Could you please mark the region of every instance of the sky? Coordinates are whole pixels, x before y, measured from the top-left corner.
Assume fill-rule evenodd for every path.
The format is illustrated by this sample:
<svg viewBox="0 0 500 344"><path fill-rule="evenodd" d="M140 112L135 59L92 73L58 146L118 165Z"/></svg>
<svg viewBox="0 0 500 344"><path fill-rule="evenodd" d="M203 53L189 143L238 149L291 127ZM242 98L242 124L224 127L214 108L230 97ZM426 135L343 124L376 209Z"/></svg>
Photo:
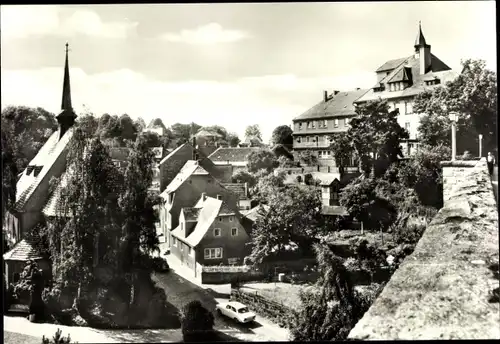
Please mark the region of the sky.
<svg viewBox="0 0 500 344"><path fill-rule="evenodd" d="M323 90L349 90L372 87L376 79L374 71L386 61L412 55L419 21L432 53L459 72L461 59L484 59L489 69L496 71L496 10L494 1L415 2L186 4L68 5L1 6L1 108L10 105L40 106L54 113L60 112L65 44L70 44L69 58L73 107L77 114L89 111L98 116L105 113L145 118L146 123L159 116L166 125L195 122L201 125L221 125L243 137L246 126L256 124L260 126L265 141L269 140L273 129L279 125L290 125L293 119L323 99Z"/></svg>

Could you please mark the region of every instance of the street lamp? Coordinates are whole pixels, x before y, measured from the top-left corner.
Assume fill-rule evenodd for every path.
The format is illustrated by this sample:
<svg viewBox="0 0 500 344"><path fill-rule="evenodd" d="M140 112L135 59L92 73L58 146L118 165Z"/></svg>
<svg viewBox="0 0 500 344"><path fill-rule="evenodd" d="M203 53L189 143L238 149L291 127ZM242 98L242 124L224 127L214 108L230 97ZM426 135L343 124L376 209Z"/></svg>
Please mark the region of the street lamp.
<svg viewBox="0 0 500 344"><path fill-rule="evenodd" d="M458 114L455 112L450 112L449 114L449 118L451 122L452 128L452 144L451 142L452 148L452 156L451 160L454 161L456 160L456 123L458 119Z"/></svg>
<svg viewBox="0 0 500 344"><path fill-rule="evenodd" d="M481 134L479 134L479 158L482 158L482 143L483 135Z"/></svg>

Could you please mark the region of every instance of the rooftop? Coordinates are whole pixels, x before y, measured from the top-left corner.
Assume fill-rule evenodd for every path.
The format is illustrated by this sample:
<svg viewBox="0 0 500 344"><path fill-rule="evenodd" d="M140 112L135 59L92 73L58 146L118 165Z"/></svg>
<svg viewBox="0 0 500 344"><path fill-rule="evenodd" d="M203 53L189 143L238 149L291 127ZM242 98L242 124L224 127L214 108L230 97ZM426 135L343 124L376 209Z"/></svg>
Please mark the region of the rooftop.
<svg viewBox="0 0 500 344"><path fill-rule="evenodd" d="M244 183L222 183L223 186L238 196L240 200L244 200L248 199L247 190Z"/></svg>
<svg viewBox="0 0 500 344"><path fill-rule="evenodd" d="M236 147L238 148L230 147L221 147L211 154L208 158L214 162L243 162L247 161L247 157L250 153L255 152L260 150L262 148L252 147Z"/></svg>
<svg viewBox="0 0 500 344"><path fill-rule="evenodd" d="M323 100L299 116L293 119L294 121L329 117L338 117L356 115L354 102L368 91L367 89L360 89L358 90L344 92L340 92L336 95L332 95L330 99L325 102Z"/></svg>
<svg viewBox="0 0 500 344"><path fill-rule="evenodd" d="M192 175L210 175L204 168L199 165L197 161L189 160L185 164L175 178L171 182L167 187L163 193L170 193L175 191Z"/></svg>

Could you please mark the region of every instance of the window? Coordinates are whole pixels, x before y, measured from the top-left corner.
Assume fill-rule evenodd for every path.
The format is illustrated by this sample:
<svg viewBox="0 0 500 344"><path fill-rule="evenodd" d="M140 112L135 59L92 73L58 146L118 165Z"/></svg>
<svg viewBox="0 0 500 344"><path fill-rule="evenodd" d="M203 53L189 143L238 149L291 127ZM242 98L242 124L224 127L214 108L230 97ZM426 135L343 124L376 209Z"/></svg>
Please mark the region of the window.
<svg viewBox="0 0 500 344"><path fill-rule="evenodd" d="M299 122L298 125L298 129L301 130L302 128L302 122Z"/></svg>
<svg viewBox="0 0 500 344"><path fill-rule="evenodd" d="M219 228L215 228L213 232L215 238L216 237L220 237L221 235L221 229Z"/></svg>
<svg viewBox="0 0 500 344"><path fill-rule="evenodd" d="M408 131L410 131L410 122L406 122L405 125L405 129Z"/></svg>
<svg viewBox="0 0 500 344"><path fill-rule="evenodd" d="M231 216L229 218L229 222L233 222L234 218L235 217Z"/></svg>
<svg viewBox="0 0 500 344"><path fill-rule="evenodd" d="M205 248L204 251L204 258L207 259L221 259L223 256L223 249L221 248Z"/></svg>
<svg viewBox="0 0 500 344"><path fill-rule="evenodd" d="M297 137L297 143L301 143L301 137Z"/></svg>
<svg viewBox="0 0 500 344"><path fill-rule="evenodd" d="M405 113L408 115L413 113L412 104L411 102L405 102Z"/></svg>
<svg viewBox="0 0 500 344"><path fill-rule="evenodd" d="M180 225L182 231L183 229L184 231L184 224L182 221Z"/></svg>
<svg viewBox="0 0 500 344"><path fill-rule="evenodd" d="M334 119L334 128L338 128L339 121L337 120L339 119Z"/></svg>
<svg viewBox="0 0 500 344"><path fill-rule="evenodd" d="M177 247L177 238L173 237L172 238L173 246L176 247Z"/></svg>
<svg viewBox="0 0 500 344"><path fill-rule="evenodd" d="M231 228L231 236L237 236L238 234L238 228Z"/></svg>
<svg viewBox="0 0 500 344"><path fill-rule="evenodd" d="M222 217L218 217L218 221L221 222L223 222L223 218Z"/></svg>
<svg viewBox="0 0 500 344"><path fill-rule="evenodd" d="M307 124L307 128L311 128L311 122L308 121Z"/></svg>
<svg viewBox="0 0 500 344"><path fill-rule="evenodd" d="M312 121L312 128L315 128L315 124L317 124L315 122L317 121Z"/></svg>
<svg viewBox="0 0 500 344"><path fill-rule="evenodd" d="M310 138L308 135L306 138L306 142L309 143L310 142Z"/></svg>
<svg viewBox="0 0 500 344"><path fill-rule="evenodd" d="M345 125L346 127L349 123L350 118L349 120L349 118L345 118L344 123L345 121Z"/></svg>
<svg viewBox="0 0 500 344"><path fill-rule="evenodd" d="M192 249L189 245L188 247L188 254L191 255L192 255Z"/></svg>
<svg viewBox="0 0 500 344"><path fill-rule="evenodd" d="M325 119L323 124L326 129L327 126L327 120Z"/></svg>

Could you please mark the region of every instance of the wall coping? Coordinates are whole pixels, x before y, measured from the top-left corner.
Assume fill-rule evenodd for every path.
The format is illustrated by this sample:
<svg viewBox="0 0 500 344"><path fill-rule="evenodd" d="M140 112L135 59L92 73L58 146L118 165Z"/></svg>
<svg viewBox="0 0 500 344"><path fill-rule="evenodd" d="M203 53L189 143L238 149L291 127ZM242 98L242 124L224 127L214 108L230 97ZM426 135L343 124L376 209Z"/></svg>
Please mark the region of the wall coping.
<svg viewBox="0 0 500 344"><path fill-rule="evenodd" d="M453 182L457 183L450 198L428 226L412 254L406 258L370 308L349 334L349 338L361 340L389 340L400 339L404 340L439 339L500 339L500 311L498 301L492 302L492 292L499 287L498 272L499 250L498 221L498 207L492 190L491 179L487 170L486 162L482 159L471 168L458 174Z"/></svg>
<svg viewBox="0 0 500 344"><path fill-rule="evenodd" d="M484 158L479 159L481 160L462 160L448 161L444 161L440 162L441 167L475 167L479 163L487 160Z"/></svg>

